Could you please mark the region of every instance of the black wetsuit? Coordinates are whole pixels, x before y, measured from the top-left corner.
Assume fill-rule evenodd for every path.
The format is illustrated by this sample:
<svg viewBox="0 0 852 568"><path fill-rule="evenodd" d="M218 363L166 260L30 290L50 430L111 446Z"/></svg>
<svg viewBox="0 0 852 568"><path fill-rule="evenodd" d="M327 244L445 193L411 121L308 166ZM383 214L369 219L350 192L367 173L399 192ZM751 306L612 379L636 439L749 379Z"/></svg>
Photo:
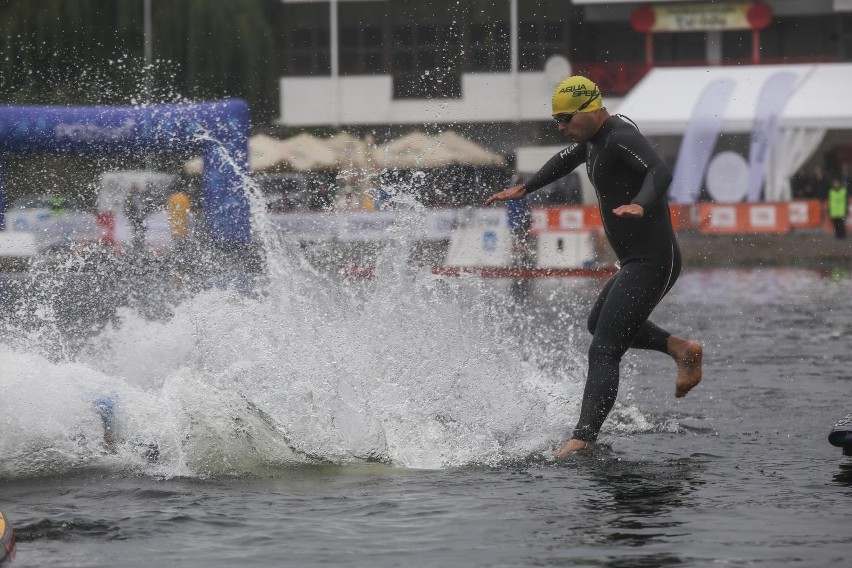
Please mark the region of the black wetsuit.
<svg viewBox="0 0 852 568"><path fill-rule="evenodd" d="M580 417L572 437L583 441L594 441L616 398L618 388L620 360L629 348L649 349L667 353L667 340L671 334L648 321L651 312L675 282L681 267L680 252L673 232L666 193L672 178L669 170L635 126L618 116L609 117L588 142L567 148L549 160L524 186L527 192L536 190L566 175L585 161L588 175L596 190L604 227L608 240L619 260L620 269L604 286L590 313L588 327L593 336L589 352L589 368ZM645 211L641 218L616 217L612 209L631 203L640 204Z"/></svg>

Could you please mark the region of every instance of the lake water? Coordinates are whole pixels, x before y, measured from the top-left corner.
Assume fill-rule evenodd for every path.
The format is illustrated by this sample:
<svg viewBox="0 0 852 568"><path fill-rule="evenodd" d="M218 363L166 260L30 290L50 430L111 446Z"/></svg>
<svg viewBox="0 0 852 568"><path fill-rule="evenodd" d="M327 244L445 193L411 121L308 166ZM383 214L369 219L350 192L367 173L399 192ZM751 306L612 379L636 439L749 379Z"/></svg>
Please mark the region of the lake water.
<svg viewBox="0 0 852 568"><path fill-rule="evenodd" d="M346 281L314 271L286 247L274 255L265 282L247 294L244 286L211 285L148 311L131 302L106 318L93 316L105 291L95 285L71 287L77 306L65 314L63 293L76 271L67 268L62 281L3 311L0 344L0 502L19 538L16 566L842 566L852 554L852 461L825 440L833 423L852 410L852 307L848 274L790 270L687 270L652 317L659 325L705 343L704 381L685 399L674 399L672 360L658 353L632 352L624 360L618 405L603 429L601 453L557 466L549 452L574 426L582 393L589 336L584 329L586 313L603 281L593 279L532 281L523 298L508 282L445 278L414 272L386 253L371 281ZM112 440L105 441L101 401L111 404Z"/></svg>

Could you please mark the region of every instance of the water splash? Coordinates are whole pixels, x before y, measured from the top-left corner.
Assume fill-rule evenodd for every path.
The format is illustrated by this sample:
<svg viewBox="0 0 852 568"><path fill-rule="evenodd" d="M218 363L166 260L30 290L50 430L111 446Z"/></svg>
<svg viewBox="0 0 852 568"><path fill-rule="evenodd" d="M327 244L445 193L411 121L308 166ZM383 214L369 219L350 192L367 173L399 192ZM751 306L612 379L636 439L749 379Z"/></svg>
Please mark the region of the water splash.
<svg viewBox="0 0 852 568"><path fill-rule="evenodd" d="M90 466L167 476L248 475L304 464L380 461L403 467L438 468L517 461L532 453L545 453L576 419L586 359L569 344L568 365L555 372L543 364L542 348L520 348L518 332L532 337L525 345L534 345L537 331L518 310L502 285L473 279L448 279L417 271L407 263L412 245L425 234L425 215L414 187L391 192L391 205L400 212L376 258L372 280L350 280L309 263L299 243L289 242L266 220L264 199L248 177L245 182L264 265L249 291L223 278L222 257L209 249L196 250L189 271L185 265L117 260L98 254L74 254L64 262L34 266L25 297L0 325L0 418L0 478L52 474Z"/></svg>

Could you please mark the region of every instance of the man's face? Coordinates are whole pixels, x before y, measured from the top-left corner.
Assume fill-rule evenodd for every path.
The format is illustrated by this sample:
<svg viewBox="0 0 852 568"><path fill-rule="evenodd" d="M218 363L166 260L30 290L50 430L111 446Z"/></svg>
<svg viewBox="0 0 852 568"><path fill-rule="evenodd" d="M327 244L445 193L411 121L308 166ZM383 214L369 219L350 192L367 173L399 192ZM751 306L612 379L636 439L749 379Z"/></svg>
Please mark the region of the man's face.
<svg viewBox="0 0 852 568"><path fill-rule="evenodd" d="M557 121L557 127L558 131L573 142L578 143L583 143L589 140L595 132L595 123L593 113L577 113L573 114L569 122Z"/></svg>

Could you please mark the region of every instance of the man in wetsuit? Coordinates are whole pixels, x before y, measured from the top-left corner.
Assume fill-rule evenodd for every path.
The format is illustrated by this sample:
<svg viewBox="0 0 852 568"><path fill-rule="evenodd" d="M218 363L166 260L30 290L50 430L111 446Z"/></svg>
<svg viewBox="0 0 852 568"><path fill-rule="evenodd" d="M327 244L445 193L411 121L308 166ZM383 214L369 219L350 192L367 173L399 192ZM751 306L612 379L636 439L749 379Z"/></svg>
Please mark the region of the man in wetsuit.
<svg viewBox="0 0 852 568"><path fill-rule="evenodd" d="M486 200L486 206L494 201L518 199L568 174L583 163L596 190L605 232L621 268L604 286L591 310L587 326L593 335L589 353L589 367L579 420L570 439L553 453L557 459L590 452L601 428L616 399L621 358L629 348L656 350L670 355L678 365L674 396L683 397L701 381L702 347L698 342L674 336L648 320L653 309L674 284L681 267L680 251L673 232L666 194L672 178L668 169L633 123L617 115L613 116L603 107L600 90L586 77L572 76L558 85L552 99L552 111L559 131L574 143L549 160L538 172L525 182L495 194Z"/></svg>

